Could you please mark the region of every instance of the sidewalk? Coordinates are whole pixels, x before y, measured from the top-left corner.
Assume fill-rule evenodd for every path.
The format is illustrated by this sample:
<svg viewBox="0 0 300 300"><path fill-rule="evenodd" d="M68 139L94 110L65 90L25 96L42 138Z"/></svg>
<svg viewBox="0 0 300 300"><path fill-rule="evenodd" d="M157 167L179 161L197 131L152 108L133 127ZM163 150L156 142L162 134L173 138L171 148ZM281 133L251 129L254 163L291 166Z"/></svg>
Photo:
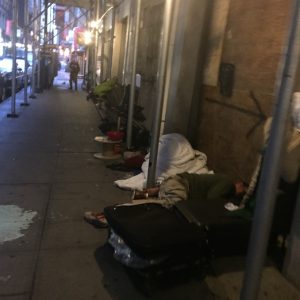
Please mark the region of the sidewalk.
<svg viewBox="0 0 300 300"><path fill-rule="evenodd" d="M129 201L130 193L113 187L113 181L122 178L126 173L109 170L105 165L107 161L96 160L92 155L100 150L94 138L98 134L99 117L92 102L87 102L83 91L68 91L68 83L63 80L56 80L53 88L37 95L37 99L29 99L30 106L21 108L22 94L18 94L16 109L19 118L7 118L5 114L10 113L10 102L7 100L0 104L0 268L0 299L21 300L87 300L91 299L114 300L148 299L137 291L124 269L112 256L110 249L106 244L107 230L95 228L83 221L83 213L88 210L101 210L107 205ZM239 299L239 291L241 284L244 258L217 260L214 264L216 276L209 276L203 281L193 279L187 283L160 291L153 295L151 299L179 300L184 299ZM299 294L291 285L286 282L274 268L266 267L261 299L275 299L295 300L300 299Z"/></svg>

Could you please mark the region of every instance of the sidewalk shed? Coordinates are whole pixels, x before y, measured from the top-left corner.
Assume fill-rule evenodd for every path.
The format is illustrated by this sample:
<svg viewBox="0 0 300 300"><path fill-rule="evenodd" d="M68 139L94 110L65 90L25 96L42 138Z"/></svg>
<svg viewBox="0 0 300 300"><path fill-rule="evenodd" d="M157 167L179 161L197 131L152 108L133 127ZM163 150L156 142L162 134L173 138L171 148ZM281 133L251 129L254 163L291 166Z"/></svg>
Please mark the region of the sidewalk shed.
<svg viewBox="0 0 300 300"><path fill-rule="evenodd" d="M99 133L98 125L99 117L93 103L86 101L86 93L70 91L63 79L55 82L53 88L41 94L37 94L37 98L30 100L30 106L24 107L18 106L22 95L18 95L17 100L18 118L10 119L5 116L11 104L7 100L1 104L0 135L0 264L0 299L34 300L141 299L148 298L137 290L122 265L113 259L111 248L106 243L107 229L96 229L83 221L83 213L88 210L102 210L105 206L129 201L131 194L114 186L112 181L122 178L128 174L106 168L107 161L94 159L93 154L99 151L99 145L93 140ZM243 272L244 262L243 256L217 260L212 264L216 275L210 275L203 280L195 278L187 282L169 287L153 294L151 299L208 299L238 299ZM280 299L293 300L300 299L300 293L284 279L276 269L270 265L264 270L263 285L260 299Z"/></svg>

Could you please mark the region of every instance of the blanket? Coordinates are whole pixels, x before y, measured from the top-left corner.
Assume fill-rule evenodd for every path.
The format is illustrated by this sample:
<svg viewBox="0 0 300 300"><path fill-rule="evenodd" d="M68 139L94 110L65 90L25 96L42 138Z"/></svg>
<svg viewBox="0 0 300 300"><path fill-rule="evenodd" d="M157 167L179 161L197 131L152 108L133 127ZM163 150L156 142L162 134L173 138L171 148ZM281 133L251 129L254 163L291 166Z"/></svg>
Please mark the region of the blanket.
<svg viewBox="0 0 300 300"><path fill-rule="evenodd" d="M194 150L188 141L183 135L176 133L161 135L159 142L157 161L156 172L156 177L157 185L160 185L163 180L169 177L183 172L201 174L209 172L207 166L207 158L205 154L197 150ZM118 187L131 190L141 190L146 187L148 171L150 152L145 156L145 160L142 166L142 172L135 176L122 180L118 180L114 182Z"/></svg>

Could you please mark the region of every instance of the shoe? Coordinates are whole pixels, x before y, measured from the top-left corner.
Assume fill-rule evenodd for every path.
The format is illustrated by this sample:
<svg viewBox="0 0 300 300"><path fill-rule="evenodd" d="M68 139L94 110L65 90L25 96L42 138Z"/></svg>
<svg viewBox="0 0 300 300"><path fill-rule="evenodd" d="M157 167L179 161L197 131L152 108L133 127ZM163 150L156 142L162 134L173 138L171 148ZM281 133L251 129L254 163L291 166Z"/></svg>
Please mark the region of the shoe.
<svg viewBox="0 0 300 300"><path fill-rule="evenodd" d="M87 211L89 212L85 212L84 216L84 220L90 224L96 227L97 228L107 228L108 226L107 220L106 219L103 213L95 212Z"/></svg>

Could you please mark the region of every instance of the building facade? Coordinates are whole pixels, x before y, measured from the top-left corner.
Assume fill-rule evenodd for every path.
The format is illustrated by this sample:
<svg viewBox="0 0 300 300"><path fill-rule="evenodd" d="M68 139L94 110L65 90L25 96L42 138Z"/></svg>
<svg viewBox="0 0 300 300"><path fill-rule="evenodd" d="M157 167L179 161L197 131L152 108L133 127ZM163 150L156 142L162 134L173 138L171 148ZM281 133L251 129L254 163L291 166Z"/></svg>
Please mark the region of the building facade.
<svg viewBox="0 0 300 300"><path fill-rule="evenodd" d="M6 39L6 35L7 21L11 19L12 15L11 16L12 8L12 1L8 0L1 0L0 5L0 42L4 41Z"/></svg>

